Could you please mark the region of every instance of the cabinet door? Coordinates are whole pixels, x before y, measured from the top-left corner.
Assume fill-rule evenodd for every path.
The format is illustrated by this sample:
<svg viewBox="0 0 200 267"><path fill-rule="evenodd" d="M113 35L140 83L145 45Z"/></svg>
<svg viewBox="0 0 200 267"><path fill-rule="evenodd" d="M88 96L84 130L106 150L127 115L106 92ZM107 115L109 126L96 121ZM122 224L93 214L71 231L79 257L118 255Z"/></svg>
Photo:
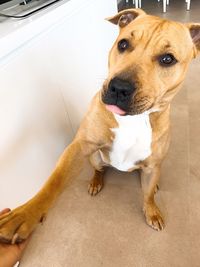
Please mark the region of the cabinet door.
<svg viewBox="0 0 200 267"><path fill-rule="evenodd" d="M0 209L4 207L13 207L23 203L36 193L50 174L55 165L57 159L64 149L66 145L70 143L93 95L100 89L107 72L107 60L108 52L116 36L117 28L105 21L104 18L116 13L116 0L102 1L87 0L83 5L66 15L61 21L27 43L22 47L8 56L6 66L2 63L0 67L0 125L1 129L0 150Z"/></svg>
<svg viewBox="0 0 200 267"><path fill-rule="evenodd" d="M53 60L60 69L56 72L57 80L60 85L74 131L76 131L85 113L92 98L101 87L107 75L108 57L109 52L117 35L118 27L105 20L106 17L111 16L117 12L117 3L115 0L103 1L104 0L96 1L87 1L88 3L80 9L73 13L70 17L65 19L62 24L54 31L51 44L55 47L54 57Z"/></svg>
<svg viewBox="0 0 200 267"><path fill-rule="evenodd" d="M72 140L73 134L63 98L59 87L54 77L54 68L51 67L51 50L42 46L42 38L25 47L16 55L12 57L6 66L0 66L0 131L1 135L0 142L0 209L4 207L14 207L26 201L37 192L52 171L59 156L62 152L67 144Z"/></svg>

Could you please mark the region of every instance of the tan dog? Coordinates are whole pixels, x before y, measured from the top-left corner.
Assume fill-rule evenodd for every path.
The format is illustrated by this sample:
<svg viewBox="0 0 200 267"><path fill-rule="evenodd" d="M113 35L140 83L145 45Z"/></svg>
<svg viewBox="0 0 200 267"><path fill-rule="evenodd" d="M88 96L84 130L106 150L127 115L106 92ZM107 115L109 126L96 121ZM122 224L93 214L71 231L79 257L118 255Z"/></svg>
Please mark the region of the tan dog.
<svg viewBox="0 0 200 267"><path fill-rule="evenodd" d="M69 180L78 175L86 158L89 158L95 170L95 173L88 190L92 196L102 189L105 166L112 166L120 170L129 172L139 168L141 172L141 180L144 197L143 209L148 225L157 230L163 229L164 225L162 216L154 200L154 194L159 180L161 164L169 146L170 110L170 102L178 91L184 79L189 63L200 52L200 24L183 24L148 15L140 9L130 9L121 12L115 16L108 19L112 23L119 25L120 33L110 52L109 59L109 73L101 91L96 94L75 138L62 155L54 171L44 186L37 195L25 204L0 217L0 241L16 243L26 239L47 213L49 208L64 188Z"/></svg>

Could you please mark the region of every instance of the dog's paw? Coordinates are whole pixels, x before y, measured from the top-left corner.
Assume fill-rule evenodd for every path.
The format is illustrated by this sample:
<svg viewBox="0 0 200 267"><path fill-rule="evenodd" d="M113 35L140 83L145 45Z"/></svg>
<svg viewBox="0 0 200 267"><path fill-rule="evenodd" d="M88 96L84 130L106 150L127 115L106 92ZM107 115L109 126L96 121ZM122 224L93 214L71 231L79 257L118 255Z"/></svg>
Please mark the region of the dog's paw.
<svg viewBox="0 0 200 267"><path fill-rule="evenodd" d="M25 204L24 206L19 207L14 210L7 213L1 216L0 217L0 242L13 244L22 242L24 240L29 236L39 222L40 220L37 215L33 211L29 209L28 209Z"/></svg>
<svg viewBox="0 0 200 267"><path fill-rule="evenodd" d="M94 196L98 194L101 190L103 186L103 185L100 181L92 180L88 186L88 193L92 196Z"/></svg>
<svg viewBox="0 0 200 267"><path fill-rule="evenodd" d="M164 226L164 221L161 213L159 209L156 205L157 204L147 204L149 205L145 205L145 207L143 209L147 224L155 230L159 231L163 230L165 225Z"/></svg>

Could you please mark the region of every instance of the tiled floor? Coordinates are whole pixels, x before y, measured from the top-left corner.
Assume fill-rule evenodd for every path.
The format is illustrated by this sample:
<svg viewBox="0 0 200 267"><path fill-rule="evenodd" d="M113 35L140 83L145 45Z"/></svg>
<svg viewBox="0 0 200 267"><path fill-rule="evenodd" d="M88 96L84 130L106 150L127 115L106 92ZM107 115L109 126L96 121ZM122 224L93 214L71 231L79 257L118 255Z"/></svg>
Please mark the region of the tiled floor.
<svg viewBox="0 0 200 267"><path fill-rule="evenodd" d="M128 174L110 170L107 174L105 187L100 194L95 197L90 197L87 193L87 185L93 171L87 166L82 176L75 180L61 197L55 207L51 211L44 226L40 226L34 234L22 262L21 267L127 267L200 267L200 171L199 165L200 155L200 75L200 64L198 58L192 64L181 92L177 96L172 105L172 137L171 146L167 157L163 165L160 191L157 195L157 201L165 216L166 226L165 230L161 232L155 232L145 224L141 209L142 203L142 197L139 180L137 173L133 174ZM200 2L192 0L192 12L186 12L184 1L171 1L168 13L164 15L161 12L161 4L156 1L147 1L142 1L144 10L150 13L182 21L200 21Z"/></svg>

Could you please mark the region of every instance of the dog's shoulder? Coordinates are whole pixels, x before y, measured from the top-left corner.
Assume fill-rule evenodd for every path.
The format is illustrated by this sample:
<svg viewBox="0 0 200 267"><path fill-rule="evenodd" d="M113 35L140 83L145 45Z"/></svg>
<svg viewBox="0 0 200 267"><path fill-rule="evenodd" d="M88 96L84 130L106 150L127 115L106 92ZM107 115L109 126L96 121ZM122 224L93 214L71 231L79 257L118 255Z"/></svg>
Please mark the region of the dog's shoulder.
<svg viewBox="0 0 200 267"><path fill-rule="evenodd" d="M93 98L89 106L88 110L81 123L78 131L76 137L80 140L84 140L85 144L92 144L93 147L102 147L106 146L106 147L110 146L114 137L114 134L111 129L115 128L119 125L118 124L113 114L107 110L101 100L101 92L99 91Z"/></svg>

